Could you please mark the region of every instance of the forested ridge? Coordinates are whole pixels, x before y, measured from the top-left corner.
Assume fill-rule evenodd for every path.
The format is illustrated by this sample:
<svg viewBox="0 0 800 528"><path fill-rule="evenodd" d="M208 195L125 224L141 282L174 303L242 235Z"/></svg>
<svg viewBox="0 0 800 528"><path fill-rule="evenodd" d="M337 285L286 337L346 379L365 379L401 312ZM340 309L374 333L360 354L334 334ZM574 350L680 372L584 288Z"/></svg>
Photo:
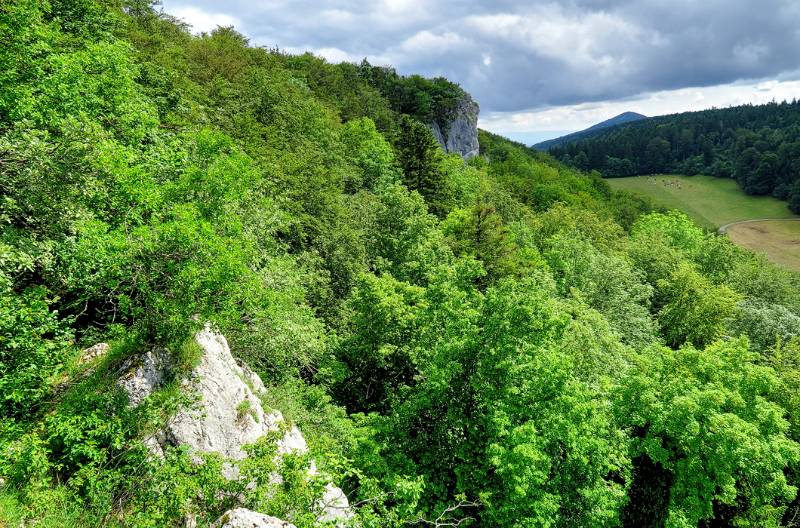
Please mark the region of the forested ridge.
<svg viewBox="0 0 800 528"><path fill-rule="evenodd" d="M664 116L615 127L587 138L551 149L550 154L583 170L597 170L609 177L627 176L668 172L691 175L704 174L735 179L746 193L754 195L770 195L788 202L793 213L800 211L800 104L795 100L761 105L747 105Z"/></svg>
<svg viewBox="0 0 800 528"><path fill-rule="evenodd" d="M601 133L604 129L643 119L647 119L647 116L633 112L625 112L614 117L601 122L583 130L552 139L543 141L532 146L532 148L539 150L547 151L557 147L562 147L567 144L597 134Z"/></svg>
<svg viewBox="0 0 800 528"><path fill-rule="evenodd" d="M443 153L426 123L445 125L463 89L445 80L400 76L392 68L328 63L319 58L254 47L231 27L198 36L145 0L10 0L0 3L0 500L0 525L150 527L208 525L236 504L287 520L299 528L314 526L320 484L307 469L310 459L348 495L354 526L652 527L797 526L800 521L800 278L696 226L682 213L655 210L645 200L611 190L604 180L490 133L480 132L481 155L468 161ZM198 359L190 337L207 322L225 335L234 354L257 372L267 387L263 405L278 409L307 436L310 452L277 458L264 441L249 447L239 480L222 478L227 460L174 447L154 458L143 441L191 401L180 378ZM170 354L175 378L134 407L114 380L121 364L154 347ZM724 145L741 143L727 132L694 144L711 144L709 165L729 163ZM765 130L740 134L765 157L786 125L768 142ZM81 351L101 341L111 343L108 354L87 364ZM792 122L795 104L763 107Z"/></svg>

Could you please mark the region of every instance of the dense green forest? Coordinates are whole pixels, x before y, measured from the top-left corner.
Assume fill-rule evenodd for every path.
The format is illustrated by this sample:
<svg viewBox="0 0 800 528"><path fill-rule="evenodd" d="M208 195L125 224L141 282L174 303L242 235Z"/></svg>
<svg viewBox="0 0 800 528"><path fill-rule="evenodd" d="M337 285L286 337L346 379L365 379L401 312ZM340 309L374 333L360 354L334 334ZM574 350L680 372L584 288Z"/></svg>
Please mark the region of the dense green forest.
<svg viewBox="0 0 800 528"><path fill-rule="evenodd" d="M612 191L602 179L484 131L480 133L481 156L468 161L443 153L424 122L446 122L462 89L442 79L400 76L390 68L342 64L255 47L230 27L197 36L144 0L7 0L0 10L0 526L180 527L189 513L204 527L237 503L305 528L315 524L307 512L317 496L304 477L306 460L283 459L280 483L265 493L248 485L275 470L274 452L256 443L237 481L222 478L223 459L172 449L161 458L151 457L142 440L188 401L178 378L196 359L187 340L208 320L228 338L233 352L261 375L273 405L304 430L316 465L349 495L355 526L650 527L797 526L800 520L800 279L672 212L657 211L637 197ZM689 158L736 171L739 151L791 159L790 129L797 104L728 111L750 124L758 113L785 116L786 128L718 133L687 127L685 148L671 135L655 170ZM155 345L174 355L176 380L134 409L113 380L118 363ZM104 340L112 349L92 371L80 362L81 350ZM592 160L621 155L600 141L573 147L590 149ZM641 133L623 142L624 128L616 140L636 152Z"/></svg>
<svg viewBox="0 0 800 528"><path fill-rule="evenodd" d="M788 202L792 212L800 212L800 101L751 105L684 113L654 118L616 127L585 139L552 149L550 153L558 159L584 170L597 170L609 177L657 173L704 174L735 179L746 193L756 195L771 195Z"/></svg>

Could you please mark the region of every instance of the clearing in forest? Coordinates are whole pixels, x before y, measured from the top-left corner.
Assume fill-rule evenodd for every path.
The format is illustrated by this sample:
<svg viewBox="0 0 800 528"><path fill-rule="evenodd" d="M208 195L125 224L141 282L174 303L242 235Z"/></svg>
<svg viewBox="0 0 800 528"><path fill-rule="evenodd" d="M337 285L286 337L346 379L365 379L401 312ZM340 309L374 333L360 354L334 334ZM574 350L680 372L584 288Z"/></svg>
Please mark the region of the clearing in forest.
<svg viewBox="0 0 800 528"><path fill-rule="evenodd" d="M775 263L800 272L800 222L800 218L789 211L786 202L771 197L746 195L734 180L707 176L653 175L607 179L612 188L646 195L659 205L680 210L692 217L698 224L710 230L722 228L736 244L758 252L764 252ZM757 222L744 221L761 220Z"/></svg>

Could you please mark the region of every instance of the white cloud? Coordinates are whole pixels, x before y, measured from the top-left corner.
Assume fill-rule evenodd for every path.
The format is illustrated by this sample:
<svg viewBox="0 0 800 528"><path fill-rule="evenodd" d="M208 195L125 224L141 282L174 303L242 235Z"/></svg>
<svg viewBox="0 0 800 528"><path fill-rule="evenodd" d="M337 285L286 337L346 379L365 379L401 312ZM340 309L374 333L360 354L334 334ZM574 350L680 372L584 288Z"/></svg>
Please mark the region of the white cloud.
<svg viewBox="0 0 800 528"><path fill-rule="evenodd" d="M628 54L633 54L643 45L651 45L655 42L660 42L657 37L619 17L605 12L569 14L558 5L537 6L524 15L517 14L479 15L466 17L465 22L487 39L501 40L515 48L520 53L533 53L556 60L574 69L583 70L592 69L595 74L619 75L629 62Z"/></svg>
<svg viewBox="0 0 800 528"><path fill-rule="evenodd" d="M163 0L165 10L186 19L197 31L209 31L219 24L233 24L256 45L276 46L299 53L310 51L333 61L358 61L365 56L374 64L392 64L401 74L442 75L461 85L477 99L487 121L501 119L491 111L538 115L562 104L566 109L580 107L580 111L553 114L546 126L561 130L589 125L590 108L578 103L615 100L640 101L647 99L649 107L662 108L677 94L676 89L737 83L743 79L797 80L800 69L800 0L675 0L668 2L653 0L330 0ZM707 88L691 88L674 107L718 104ZM750 101L746 93L726 98L726 102ZM771 98L773 90L762 85L764 96ZM604 101L597 108L610 108Z"/></svg>
<svg viewBox="0 0 800 528"><path fill-rule="evenodd" d="M315 54L324 58L328 61L333 63L348 62L358 62L361 58L358 57L338 48L321 48L313 51Z"/></svg>
<svg viewBox="0 0 800 528"><path fill-rule="evenodd" d="M325 19L330 25L347 27L352 24L357 20L358 16L352 12L340 9L327 9L320 12L319 16Z"/></svg>
<svg viewBox="0 0 800 528"><path fill-rule="evenodd" d="M461 46L468 42L468 40L453 32L446 32L437 34L427 30L423 30L415 34L401 43L399 50L407 54L429 54L433 53L440 54Z"/></svg>
<svg viewBox="0 0 800 528"><path fill-rule="evenodd" d="M411 11L422 10L426 9L424 3L417 0L383 0L380 2L381 8L393 14L400 13L405 13Z"/></svg>
<svg viewBox="0 0 800 528"><path fill-rule="evenodd" d="M323 58L330 63L339 63L343 62L360 63L365 57L361 55L354 54L342 49L330 47L328 48L315 48L309 45L308 46L288 47L283 48L281 50L290 54L298 55L306 53L310 53L316 56ZM382 65L391 64L390 60L383 56L367 57L370 62L375 65Z"/></svg>
<svg viewBox="0 0 800 528"><path fill-rule="evenodd" d="M800 81L780 81L774 79L701 88L690 88L645 94L631 99L565 106L525 112L495 112L482 115L478 126L503 135L520 137L520 134L554 132L561 134L565 130L578 131L627 111L632 111L652 116L707 109L713 107L721 108L749 103L762 104L772 101L790 100L800 95Z"/></svg>
<svg viewBox="0 0 800 528"><path fill-rule="evenodd" d="M179 6L170 9L170 13L190 25L194 33L209 32L219 26L239 26L240 22L237 18L227 14L207 12L192 6Z"/></svg>

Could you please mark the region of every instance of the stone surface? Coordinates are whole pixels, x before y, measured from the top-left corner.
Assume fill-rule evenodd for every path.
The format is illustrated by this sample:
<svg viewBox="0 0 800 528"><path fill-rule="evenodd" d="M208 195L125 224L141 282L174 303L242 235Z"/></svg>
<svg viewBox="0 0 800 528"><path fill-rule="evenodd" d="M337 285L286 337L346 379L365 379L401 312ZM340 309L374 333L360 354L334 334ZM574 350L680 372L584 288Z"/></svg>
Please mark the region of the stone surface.
<svg viewBox="0 0 800 528"><path fill-rule="evenodd" d="M103 356L110 350L110 346L106 343L99 343L82 351L82 354L80 358L80 363L86 363L90 362L96 358Z"/></svg>
<svg viewBox="0 0 800 528"><path fill-rule="evenodd" d="M186 446L195 451L218 453L233 462L225 465L224 474L230 480L239 478L239 472L234 462L247 456L242 446L253 443L266 434L280 430L283 417L279 411L265 412L259 398L267 391L260 378L244 364L240 364L233 358L225 337L207 327L196 334L195 339L203 352L199 361L183 384L196 395L196 403L180 411L166 424L165 428L143 441L155 456L163 456L163 448L168 445ZM168 352L163 349L155 348L124 363L117 383L128 395L130 404L136 406L166 382L174 365ZM317 503L320 521L343 521L352 517L347 496L337 487L327 483L323 497ZM306 441L298 428L293 426L278 440L277 456L308 451ZM259 524L223 524L220 526L263 526ZM309 476L318 475L313 461L309 470ZM274 484L280 483L280 476L275 474ZM249 512L247 510L232 510L232 512ZM250 511L255 516L267 517Z"/></svg>
<svg viewBox="0 0 800 528"><path fill-rule="evenodd" d="M327 484L325 488L323 496L317 504L320 509L320 513L317 517L318 522L334 522L341 523L352 518L352 511L347 497L341 489L331 484Z"/></svg>
<svg viewBox="0 0 800 528"><path fill-rule="evenodd" d="M116 383L127 393L131 406L138 406L154 391L164 384L167 375L171 366L170 356L166 350L159 348L155 348L138 357L131 358L124 363L121 369L123 373Z"/></svg>
<svg viewBox="0 0 800 528"><path fill-rule="evenodd" d="M428 123L434 136L446 152L460 154L465 160L479 155L478 131L477 126L479 111L479 105L466 93L458 102L454 111L452 119L445 128L447 133L446 137L438 123Z"/></svg>
<svg viewBox="0 0 800 528"><path fill-rule="evenodd" d="M238 508L225 512L212 526L212 528L294 528L296 527L292 524L274 517L269 516L242 508Z"/></svg>
<svg viewBox="0 0 800 528"><path fill-rule="evenodd" d="M145 441L155 454L165 445L186 446L198 451L218 453L231 460L242 460L246 455L242 445L251 444L268 433L279 430L283 417L279 412L265 413L258 394L265 392L264 385L255 373L237 364L232 355L225 337L207 328L196 334L195 338L203 352L199 362L185 383L197 396L196 404L180 411L169 421L164 430ZM169 355L165 350L156 348L135 359L139 364L130 364L122 369L127 371L118 381L119 386L125 390L132 405L136 406L165 382L172 366ZM300 431L293 426L279 442L279 453L306 452L307 447Z"/></svg>
<svg viewBox="0 0 800 528"><path fill-rule="evenodd" d="M200 361L192 372L190 384L199 397L199 404L179 412L167 426L166 437L173 445L186 445L200 451L217 453L234 460L239 460L247 456L241 447L245 444L251 444L268 433L278 430L282 417L279 413L265 413L259 398L248 383L248 375L234 360L224 337L207 328L196 335L196 340L204 352ZM260 386L254 388L263 390L263 384L259 381Z"/></svg>

